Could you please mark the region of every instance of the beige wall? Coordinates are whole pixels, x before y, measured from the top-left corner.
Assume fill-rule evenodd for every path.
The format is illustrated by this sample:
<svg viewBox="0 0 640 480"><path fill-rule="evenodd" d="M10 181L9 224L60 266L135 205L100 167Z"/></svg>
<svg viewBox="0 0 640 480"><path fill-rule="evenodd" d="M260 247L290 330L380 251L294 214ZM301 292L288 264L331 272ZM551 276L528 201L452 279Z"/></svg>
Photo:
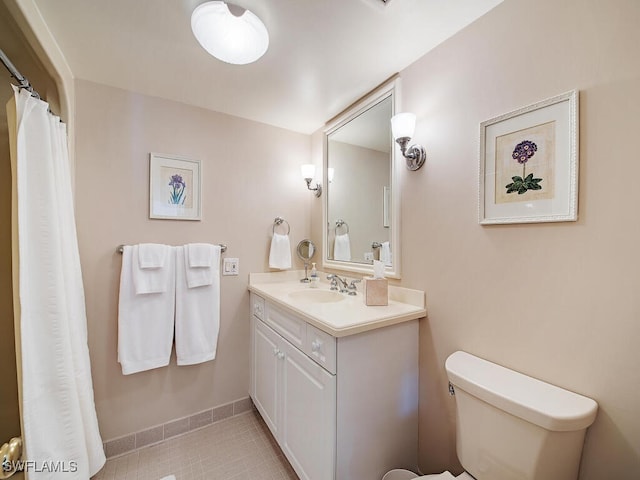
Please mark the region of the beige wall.
<svg viewBox="0 0 640 480"><path fill-rule="evenodd" d="M418 117L415 140L424 144L429 157L424 168L416 173L405 171L402 181L403 285L426 290L428 318L420 324L420 468L426 473L457 467L454 442L455 402L448 395L443 361L455 350L464 350L596 399L600 405L599 416L587 435L580 479L585 480L640 478L640 256L637 249L640 244L640 191L633 182L640 177L637 142L640 125L640 30L640 3L636 0L508 0L402 72L402 109L414 111ZM574 223L498 226L481 226L477 224L479 122L575 88L580 90L580 144L579 221Z"/></svg>
<svg viewBox="0 0 640 480"><path fill-rule="evenodd" d="M106 440L248 396L249 370L249 345L248 272L268 271L268 252L273 219L280 214L290 223L292 246L310 233L309 208L314 198L300 177L299 166L310 159L310 140L309 136L157 98L149 97L80 80L76 85L77 93L77 181L77 223L87 307L89 340L97 411L102 435ZM240 276L221 278L222 307L218 353L215 361L189 367L177 367L173 358L169 367L123 377L117 358L117 304L121 257L114 251L119 244L133 244L144 242L157 242L177 245L192 242L228 243L227 257L240 258ZM148 176L149 152L174 154L203 161L203 220L199 222L148 220Z"/></svg>

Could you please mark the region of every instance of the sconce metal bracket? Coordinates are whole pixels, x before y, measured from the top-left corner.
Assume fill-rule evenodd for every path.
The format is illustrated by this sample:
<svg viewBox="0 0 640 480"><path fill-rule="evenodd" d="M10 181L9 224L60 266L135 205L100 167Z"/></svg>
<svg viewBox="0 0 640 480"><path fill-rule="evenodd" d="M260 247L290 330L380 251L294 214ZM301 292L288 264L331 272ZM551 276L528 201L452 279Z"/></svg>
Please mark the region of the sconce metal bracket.
<svg viewBox="0 0 640 480"><path fill-rule="evenodd" d="M401 151L406 160L407 168L412 171L415 171L421 168L424 164L426 160L426 152L423 146L415 144L407 147L407 145L411 139L408 137L401 137L395 141L400 145Z"/></svg>

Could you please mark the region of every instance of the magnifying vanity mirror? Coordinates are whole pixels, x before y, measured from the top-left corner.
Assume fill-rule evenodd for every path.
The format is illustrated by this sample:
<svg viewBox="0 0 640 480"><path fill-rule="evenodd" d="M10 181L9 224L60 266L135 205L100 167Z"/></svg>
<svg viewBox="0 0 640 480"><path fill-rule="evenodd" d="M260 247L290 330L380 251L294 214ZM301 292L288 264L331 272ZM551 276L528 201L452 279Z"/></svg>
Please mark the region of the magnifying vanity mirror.
<svg viewBox="0 0 640 480"><path fill-rule="evenodd" d="M299 242L296 249L297 255L304 263L305 273L305 277L299 281L303 283L308 283L311 281L307 274L308 270L309 262L315 254L316 249L315 245L310 239L304 239Z"/></svg>
<svg viewBox="0 0 640 480"><path fill-rule="evenodd" d="M399 221L399 192L395 156L395 145L392 138L390 119L396 112L398 78L382 86L346 111L325 130L324 147L324 182L326 193L324 200L323 266L336 269L364 273L372 273L373 260L382 260L386 265L386 276L400 278Z"/></svg>

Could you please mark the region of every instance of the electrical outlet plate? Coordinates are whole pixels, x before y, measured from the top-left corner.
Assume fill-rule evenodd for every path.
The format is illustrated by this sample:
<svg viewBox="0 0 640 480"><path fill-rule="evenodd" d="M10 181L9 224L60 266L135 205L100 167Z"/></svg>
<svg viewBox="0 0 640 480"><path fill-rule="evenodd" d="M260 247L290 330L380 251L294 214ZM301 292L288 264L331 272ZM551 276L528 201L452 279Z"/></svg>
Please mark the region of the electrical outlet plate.
<svg viewBox="0 0 640 480"><path fill-rule="evenodd" d="M223 258L223 269L222 273L224 276L235 275L239 274L239 258Z"/></svg>

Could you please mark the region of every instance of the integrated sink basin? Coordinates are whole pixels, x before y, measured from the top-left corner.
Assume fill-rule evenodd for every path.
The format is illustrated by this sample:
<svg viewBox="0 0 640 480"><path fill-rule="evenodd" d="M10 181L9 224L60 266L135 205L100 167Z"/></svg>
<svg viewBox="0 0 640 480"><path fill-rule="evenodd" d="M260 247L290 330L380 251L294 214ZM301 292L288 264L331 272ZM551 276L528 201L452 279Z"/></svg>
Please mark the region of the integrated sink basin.
<svg viewBox="0 0 640 480"><path fill-rule="evenodd" d="M290 292L287 294L292 300L299 301L303 301L311 303L332 303L342 301L346 298L344 295L336 291L326 290L316 290L308 289L306 290L301 290Z"/></svg>

